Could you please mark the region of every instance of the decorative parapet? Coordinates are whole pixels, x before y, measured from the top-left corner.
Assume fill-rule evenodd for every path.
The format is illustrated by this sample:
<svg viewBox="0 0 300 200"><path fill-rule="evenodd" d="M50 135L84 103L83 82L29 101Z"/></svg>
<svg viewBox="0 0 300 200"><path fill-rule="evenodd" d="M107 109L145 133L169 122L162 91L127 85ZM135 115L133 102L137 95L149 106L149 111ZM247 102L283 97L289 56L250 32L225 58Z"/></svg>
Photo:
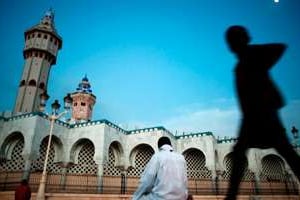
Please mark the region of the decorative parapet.
<svg viewBox="0 0 300 200"><path fill-rule="evenodd" d="M69 129L76 128L80 128L97 125L104 124L119 131L119 132L124 134L127 135L143 133L149 133L157 131L163 131L165 132L176 139L191 138L196 137L209 136L213 136L212 132L207 132L191 133L187 135L174 136L171 132L164 127L162 126L153 127L140 129L130 130L129 131L125 130L113 123L105 119L93 121L71 124L57 119L55 122L58 125L63 126ZM45 119L49 119L48 115L42 112L30 112L32 113L27 113L13 116L7 118L0 116L0 120L7 121L11 121L38 116L39 116ZM223 143L221 142L225 140L218 140L218 143Z"/></svg>
<svg viewBox="0 0 300 200"><path fill-rule="evenodd" d="M232 138L234 137L229 138L225 137L222 139L217 139L217 143L219 144L220 143L233 143L237 141L237 138Z"/></svg>
<svg viewBox="0 0 300 200"><path fill-rule="evenodd" d="M4 121L12 121L21 119L28 118L35 116L38 116L36 115L43 117L43 118L47 118L48 117L45 113L39 112L30 112L32 113L27 113L16 115L10 117L4 118Z"/></svg>
<svg viewBox="0 0 300 200"><path fill-rule="evenodd" d="M200 132L196 133L192 133L176 136L175 137L176 139L180 139L193 138L198 137L209 136L213 136L213 133L211 132Z"/></svg>
<svg viewBox="0 0 300 200"><path fill-rule="evenodd" d="M127 132L127 131L123 129L111 122L105 119L103 119L101 120L91 121L79 123L71 124L70 123L69 128L80 128L84 127L97 125L104 124L108 125L110 127L114 128L120 132L124 133L125 135Z"/></svg>
<svg viewBox="0 0 300 200"><path fill-rule="evenodd" d="M133 134L144 133L149 132L160 131L164 131L173 136L173 134L168 130L162 126L156 126L158 127L153 127L140 129L130 130L131 131L127 131L126 130L127 134Z"/></svg>

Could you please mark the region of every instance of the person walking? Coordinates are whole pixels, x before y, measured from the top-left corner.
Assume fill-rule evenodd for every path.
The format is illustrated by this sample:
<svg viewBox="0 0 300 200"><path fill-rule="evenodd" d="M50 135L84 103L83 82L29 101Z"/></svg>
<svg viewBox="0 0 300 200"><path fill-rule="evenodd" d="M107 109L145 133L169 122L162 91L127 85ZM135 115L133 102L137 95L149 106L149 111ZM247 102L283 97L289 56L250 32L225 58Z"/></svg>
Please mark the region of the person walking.
<svg viewBox="0 0 300 200"><path fill-rule="evenodd" d="M280 43L249 45L251 39L246 28L242 26L236 25L228 28L225 35L229 48L237 57L238 61L235 68L235 79L236 91L242 115L242 119L237 142L233 149L233 165L230 178L230 183L225 200L235 200L238 192L240 182L242 178L246 162L245 152L250 148L275 148L280 155L284 158L291 168L298 179L300 179L300 158L294 150L292 146L289 142L285 132L285 129L280 119L278 112L284 105L284 100L272 79L269 72L285 51L286 45Z"/></svg>

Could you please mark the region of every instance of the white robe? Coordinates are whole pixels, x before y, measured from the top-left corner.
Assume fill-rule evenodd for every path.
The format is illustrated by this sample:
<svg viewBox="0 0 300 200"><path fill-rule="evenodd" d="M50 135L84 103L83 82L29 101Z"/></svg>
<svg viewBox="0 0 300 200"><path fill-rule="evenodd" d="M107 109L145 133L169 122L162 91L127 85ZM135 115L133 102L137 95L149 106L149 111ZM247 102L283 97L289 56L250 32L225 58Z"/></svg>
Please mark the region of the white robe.
<svg viewBox="0 0 300 200"><path fill-rule="evenodd" d="M163 145L158 153L154 154L151 159L148 163L143 173L139 182L139 185L133 196L133 200L186 200L188 195L188 188L187 176L186 163L185 159L182 154L175 153L170 145Z"/></svg>

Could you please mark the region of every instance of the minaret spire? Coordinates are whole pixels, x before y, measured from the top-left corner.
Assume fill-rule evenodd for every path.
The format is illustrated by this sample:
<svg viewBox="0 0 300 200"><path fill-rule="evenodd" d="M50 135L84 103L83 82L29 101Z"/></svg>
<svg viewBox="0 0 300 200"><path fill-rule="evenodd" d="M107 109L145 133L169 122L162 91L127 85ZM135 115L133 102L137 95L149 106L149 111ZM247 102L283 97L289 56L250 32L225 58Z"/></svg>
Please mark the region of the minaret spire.
<svg viewBox="0 0 300 200"><path fill-rule="evenodd" d="M85 75L81 81L76 89L76 92L72 93L71 96L73 100L72 111L72 120L76 122L89 121L90 121L92 117L93 107L96 101L96 96L92 94L91 86L86 74Z"/></svg>
<svg viewBox="0 0 300 200"><path fill-rule="evenodd" d="M50 9L46 11L41 21L41 23L45 24L45 23L49 22L47 23L53 24L54 27L54 11L51 7Z"/></svg>
<svg viewBox="0 0 300 200"><path fill-rule="evenodd" d="M58 34L55 28L54 23L54 13L52 9L48 9L39 24L38 24L25 31L25 46L23 51L24 63L23 73L20 81L18 93L14 110L15 114L16 113L32 112L39 111L39 106L40 102L39 95L47 90L48 81L50 72L51 66L55 64L58 52L62 47L62 38Z"/></svg>

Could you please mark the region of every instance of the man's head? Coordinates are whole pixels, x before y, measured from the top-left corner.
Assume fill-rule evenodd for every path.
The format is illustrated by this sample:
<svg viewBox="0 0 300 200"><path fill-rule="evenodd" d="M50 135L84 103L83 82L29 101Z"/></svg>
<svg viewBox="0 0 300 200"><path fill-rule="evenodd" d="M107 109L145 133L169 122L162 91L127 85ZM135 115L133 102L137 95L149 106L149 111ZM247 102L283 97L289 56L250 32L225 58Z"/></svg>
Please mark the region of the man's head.
<svg viewBox="0 0 300 200"><path fill-rule="evenodd" d="M21 182L22 185L27 185L28 183L29 182L25 179L22 179Z"/></svg>
<svg viewBox="0 0 300 200"><path fill-rule="evenodd" d="M160 149L163 145L168 144L168 145L172 146L171 143L170 139L167 137L161 137L158 141L158 148Z"/></svg>
<svg viewBox="0 0 300 200"><path fill-rule="evenodd" d="M250 41L250 37L246 28L242 26L236 25L229 27L226 32L225 37L231 51L238 54L248 45Z"/></svg>

